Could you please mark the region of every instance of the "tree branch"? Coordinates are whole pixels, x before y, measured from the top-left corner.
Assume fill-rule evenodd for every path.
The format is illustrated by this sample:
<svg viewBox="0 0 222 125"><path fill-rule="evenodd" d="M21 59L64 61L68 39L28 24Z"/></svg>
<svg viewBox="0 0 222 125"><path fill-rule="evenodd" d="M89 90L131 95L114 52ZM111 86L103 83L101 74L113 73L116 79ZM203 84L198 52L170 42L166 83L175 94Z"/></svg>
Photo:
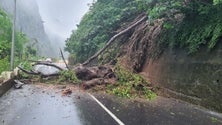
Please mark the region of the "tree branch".
<svg viewBox="0 0 222 125"><path fill-rule="evenodd" d="M44 62L37 62L33 65L42 65L51 66L56 68L61 71L65 70L64 69L52 63Z"/></svg>
<svg viewBox="0 0 222 125"><path fill-rule="evenodd" d="M38 72L37 74L37 72L29 71L19 66L17 67L22 71L27 74L35 75L39 75L42 74Z"/></svg>
<svg viewBox="0 0 222 125"><path fill-rule="evenodd" d="M45 74L44 74L40 72L29 71L19 66L18 67L19 69L25 73L31 75L40 75L42 77L47 77L54 76L58 76L61 74L59 73Z"/></svg>

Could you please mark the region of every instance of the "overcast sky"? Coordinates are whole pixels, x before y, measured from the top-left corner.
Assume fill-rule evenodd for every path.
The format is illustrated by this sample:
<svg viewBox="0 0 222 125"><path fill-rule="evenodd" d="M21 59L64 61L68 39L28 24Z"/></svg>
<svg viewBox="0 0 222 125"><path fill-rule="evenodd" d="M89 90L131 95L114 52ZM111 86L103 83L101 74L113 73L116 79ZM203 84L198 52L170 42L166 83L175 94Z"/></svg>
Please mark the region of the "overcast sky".
<svg viewBox="0 0 222 125"><path fill-rule="evenodd" d="M56 34L63 38L64 39L68 38L70 36L71 32L76 26L80 21L82 16L87 12L89 8L88 3L92 3L93 0L36 0L39 6L40 15L42 16L42 20L44 21L44 24L46 32L52 34Z"/></svg>

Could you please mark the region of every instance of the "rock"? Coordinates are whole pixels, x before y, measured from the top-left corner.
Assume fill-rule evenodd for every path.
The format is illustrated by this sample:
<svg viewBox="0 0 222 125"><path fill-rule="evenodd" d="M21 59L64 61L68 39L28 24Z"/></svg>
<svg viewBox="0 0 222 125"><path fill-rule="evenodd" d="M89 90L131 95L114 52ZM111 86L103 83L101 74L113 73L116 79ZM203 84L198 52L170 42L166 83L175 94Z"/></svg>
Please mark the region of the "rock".
<svg viewBox="0 0 222 125"><path fill-rule="evenodd" d="M23 83L18 80L14 80L14 88L17 89L23 88L21 87L25 84Z"/></svg>
<svg viewBox="0 0 222 125"><path fill-rule="evenodd" d="M72 94L72 90L69 88L70 89L62 90L62 96L66 96Z"/></svg>
<svg viewBox="0 0 222 125"><path fill-rule="evenodd" d="M4 82L13 78L14 78L14 73L10 71L5 71L1 73L1 78L3 79L3 83Z"/></svg>
<svg viewBox="0 0 222 125"><path fill-rule="evenodd" d="M18 76L19 74L19 68L17 67L13 70L14 76Z"/></svg>

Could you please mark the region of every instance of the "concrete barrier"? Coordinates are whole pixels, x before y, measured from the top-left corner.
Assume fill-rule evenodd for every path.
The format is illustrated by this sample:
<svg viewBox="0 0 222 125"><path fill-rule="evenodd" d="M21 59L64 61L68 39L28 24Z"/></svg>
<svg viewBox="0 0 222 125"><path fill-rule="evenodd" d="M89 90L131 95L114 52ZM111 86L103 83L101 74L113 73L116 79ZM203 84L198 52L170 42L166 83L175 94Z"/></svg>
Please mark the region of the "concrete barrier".
<svg viewBox="0 0 222 125"><path fill-rule="evenodd" d="M0 97L6 92L13 86L15 76L19 73L18 72L17 67L13 72L9 71L5 71L1 73L0 78Z"/></svg>
<svg viewBox="0 0 222 125"><path fill-rule="evenodd" d="M149 60L145 65L142 71L145 77L149 79L153 84L158 85L162 88L164 88L164 93L168 94L172 97L175 97L192 103L197 104L218 112L222 112L222 101L221 97L222 93L222 42L216 46L218 47L208 52L208 48L203 46L197 53L190 55L187 54L186 51L181 49L182 48L166 49L165 52L157 59L153 60L149 59Z"/></svg>
<svg viewBox="0 0 222 125"><path fill-rule="evenodd" d="M13 86L14 79L10 79L2 83L0 83L0 97L6 92Z"/></svg>

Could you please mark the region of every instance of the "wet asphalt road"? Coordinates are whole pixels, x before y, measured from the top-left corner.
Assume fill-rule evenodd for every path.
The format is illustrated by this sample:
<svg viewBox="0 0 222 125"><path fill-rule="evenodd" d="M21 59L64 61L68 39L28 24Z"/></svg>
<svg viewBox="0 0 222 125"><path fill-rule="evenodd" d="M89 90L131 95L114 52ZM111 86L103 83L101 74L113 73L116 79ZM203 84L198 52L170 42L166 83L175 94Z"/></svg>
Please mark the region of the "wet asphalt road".
<svg viewBox="0 0 222 125"><path fill-rule="evenodd" d="M44 85L26 85L21 89L16 90L12 89L0 98L0 125L118 125L118 123L94 100L86 93L79 91L72 87L73 92L70 96L61 96L61 90L65 89L60 86ZM177 100L160 97L156 99L151 101L137 100L133 100L123 99L103 94L94 94L95 97L101 102L113 113L126 125L222 125L222 115L212 112L203 109L196 106L191 105L187 103L178 101Z"/></svg>

